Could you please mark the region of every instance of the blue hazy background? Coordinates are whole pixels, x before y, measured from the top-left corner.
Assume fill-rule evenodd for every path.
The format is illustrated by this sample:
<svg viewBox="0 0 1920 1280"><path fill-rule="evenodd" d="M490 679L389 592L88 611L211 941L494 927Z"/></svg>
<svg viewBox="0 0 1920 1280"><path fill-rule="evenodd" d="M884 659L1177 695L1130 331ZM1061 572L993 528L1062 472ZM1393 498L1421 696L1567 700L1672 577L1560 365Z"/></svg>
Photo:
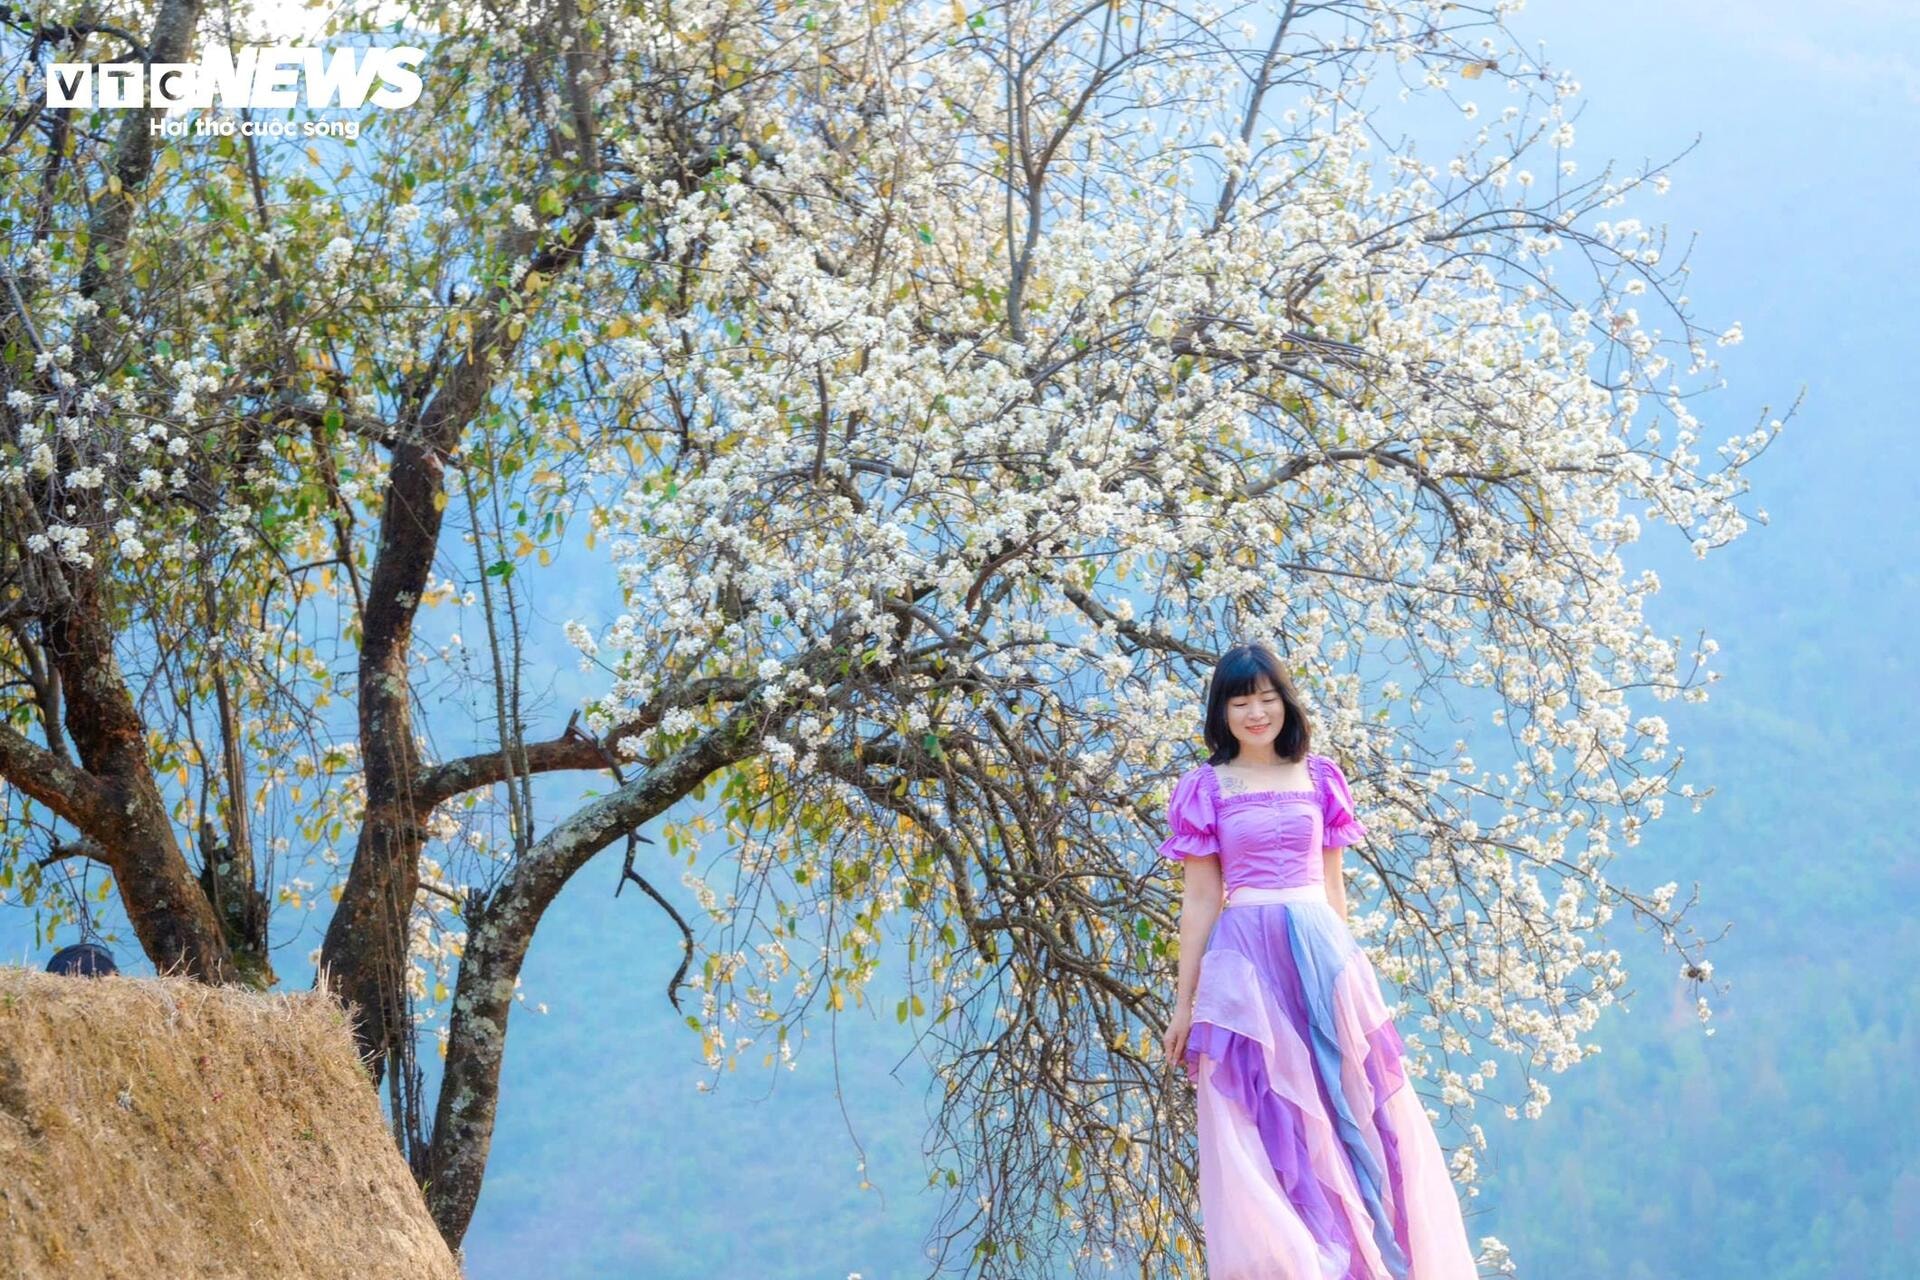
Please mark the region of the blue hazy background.
<svg viewBox="0 0 1920 1280"><path fill-rule="evenodd" d="M1665 585L1651 612L1661 633L1715 636L1722 679L1705 705L1638 703L1667 717L1695 783L1716 788L1700 815L1675 804L1613 872L1643 890L1670 878L1701 890L1694 918L1706 933L1733 926L1716 948L1715 1036L1703 1037L1673 957L1617 919L1637 994L1595 1029L1604 1053L1550 1082L1555 1100L1535 1122L1482 1114L1491 1142L1468 1228L1506 1241L1527 1280L1905 1279L1920 1270L1920 1096L1915 1084L1920 871L1905 824L1916 766L1915 665L1906 628L1916 616L1916 474L1898 394L1913 391L1920 253L1907 216L1920 196L1920 11L1894 0L1832 0L1817 11L1781 0L1547 5L1537 2L1510 25L1583 81L1576 148L1582 179L1613 158L1620 176L1699 144L1676 168L1671 193L1618 211L1669 227L1668 264L1691 251L1694 309L1710 330L1741 321L1745 343L1717 351L1729 387L1693 403L1707 448L1807 400L1750 477L1771 522L1699 562L1670 527L1652 524L1629 565L1654 567ZM791 1069L759 1070L760 1047L707 1093L697 1038L661 997L679 955L678 931L639 893L614 894L621 854L612 850L576 878L538 933L512 1024L498 1134L466 1255L472 1278L601 1277L908 1280L926 1273L920 1250L940 1202L924 1177L927 1075L893 1010L899 979L883 978L872 1004L814 1024ZM531 608L548 664L530 725L557 724L595 685L558 638L569 617L599 628L613 617L603 559L570 556ZM323 916L279 909L276 964L290 990L309 986ZM44 964L27 910L0 908L0 960ZM651 846L640 866L691 915L679 868ZM1456 89L1495 115L1505 98L1497 76ZM537 793L544 824L581 792L548 785ZM714 841L699 865L725 885L725 847ZM149 972L125 928L116 952L131 971Z"/></svg>

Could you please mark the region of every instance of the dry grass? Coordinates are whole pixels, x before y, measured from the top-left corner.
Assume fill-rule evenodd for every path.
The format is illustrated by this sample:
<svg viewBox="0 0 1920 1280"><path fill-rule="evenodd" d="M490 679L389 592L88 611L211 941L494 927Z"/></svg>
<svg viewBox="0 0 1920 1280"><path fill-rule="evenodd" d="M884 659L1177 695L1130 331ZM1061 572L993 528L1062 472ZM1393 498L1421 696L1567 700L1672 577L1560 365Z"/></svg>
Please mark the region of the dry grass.
<svg viewBox="0 0 1920 1280"><path fill-rule="evenodd" d="M345 1013L337 1002L319 993L261 994L169 978L71 977L0 965L0 1275L30 1280L76 1277L398 1278L459 1280L459 1270L435 1229L354 1055Z"/></svg>

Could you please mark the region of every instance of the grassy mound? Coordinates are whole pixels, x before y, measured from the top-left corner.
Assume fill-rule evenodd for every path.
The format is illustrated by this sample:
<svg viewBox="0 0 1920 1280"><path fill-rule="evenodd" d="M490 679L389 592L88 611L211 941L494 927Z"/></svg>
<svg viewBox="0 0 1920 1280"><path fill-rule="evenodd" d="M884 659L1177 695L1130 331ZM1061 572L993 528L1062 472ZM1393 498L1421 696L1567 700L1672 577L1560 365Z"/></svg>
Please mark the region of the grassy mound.
<svg viewBox="0 0 1920 1280"><path fill-rule="evenodd" d="M169 978L76 977L0 965L0 1274L30 1280L59 1277L335 1277L458 1280L459 1270L435 1229L355 1057L345 1012L320 993L262 994Z"/></svg>

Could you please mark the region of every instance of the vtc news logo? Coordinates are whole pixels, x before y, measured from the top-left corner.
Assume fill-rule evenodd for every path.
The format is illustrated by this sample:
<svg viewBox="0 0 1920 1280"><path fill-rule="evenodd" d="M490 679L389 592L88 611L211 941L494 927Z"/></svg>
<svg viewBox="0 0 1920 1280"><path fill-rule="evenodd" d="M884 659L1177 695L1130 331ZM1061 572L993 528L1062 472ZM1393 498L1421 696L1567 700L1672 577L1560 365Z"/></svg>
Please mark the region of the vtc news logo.
<svg viewBox="0 0 1920 1280"><path fill-rule="evenodd" d="M424 49L408 46L370 49L362 60L353 49L338 49L323 63L324 49L315 46L291 45L242 48L238 53L208 44L197 63L113 64L49 63L46 106L66 108L169 108L224 107L287 108L301 105L303 85L306 105L321 107L332 105L352 109L371 101L380 108L403 108L415 102L423 90L417 68L425 57Z"/></svg>

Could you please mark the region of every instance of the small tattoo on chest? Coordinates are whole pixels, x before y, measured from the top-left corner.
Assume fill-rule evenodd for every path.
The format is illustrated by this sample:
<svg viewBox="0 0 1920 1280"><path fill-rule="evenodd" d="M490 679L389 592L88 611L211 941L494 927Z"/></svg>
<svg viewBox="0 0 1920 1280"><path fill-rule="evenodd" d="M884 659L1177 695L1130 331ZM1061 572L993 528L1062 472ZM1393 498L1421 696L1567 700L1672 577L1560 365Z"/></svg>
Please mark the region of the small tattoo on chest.
<svg viewBox="0 0 1920 1280"><path fill-rule="evenodd" d="M1223 797L1244 794L1251 792L1280 791L1303 791L1309 789L1311 783L1305 781L1297 782L1288 780L1252 781L1224 770L1215 769L1215 774Z"/></svg>

